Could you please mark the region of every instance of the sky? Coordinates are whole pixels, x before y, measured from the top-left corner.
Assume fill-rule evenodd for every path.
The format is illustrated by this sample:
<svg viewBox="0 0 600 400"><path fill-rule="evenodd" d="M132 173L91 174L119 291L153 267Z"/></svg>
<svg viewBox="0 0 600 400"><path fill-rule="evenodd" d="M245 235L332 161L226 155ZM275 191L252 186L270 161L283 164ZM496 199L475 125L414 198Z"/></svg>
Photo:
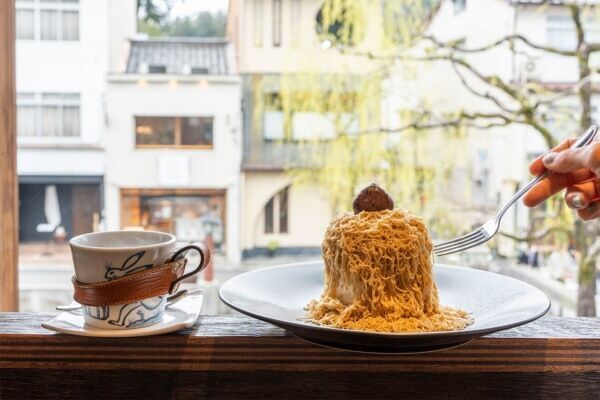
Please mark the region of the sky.
<svg viewBox="0 0 600 400"><path fill-rule="evenodd" d="M182 17L188 15L192 15L202 11L216 12L219 11L227 12L228 0L174 0L171 12L171 18Z"/></svg>

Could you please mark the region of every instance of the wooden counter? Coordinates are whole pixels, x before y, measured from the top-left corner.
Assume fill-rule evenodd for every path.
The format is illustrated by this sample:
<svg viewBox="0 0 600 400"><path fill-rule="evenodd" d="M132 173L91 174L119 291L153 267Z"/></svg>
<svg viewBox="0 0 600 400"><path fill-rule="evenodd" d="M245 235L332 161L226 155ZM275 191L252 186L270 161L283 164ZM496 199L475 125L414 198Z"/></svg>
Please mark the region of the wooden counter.
<svg viewBox="0 0 600 400"><path fill-rule="evenodd" d="M600 319L547 317L524 326L475 340L462 347L435 353L415 355L383 355L354 353L320 347L298 339L267 323L236 315L202 317L194 328L167 335L124 339L88 338L56 334L41 327L40 323L51 318L53 314L0 313L0 399L59 398L158 398L162 399L209 398L263 399L270 398L403 398L417 399L528 398L600 399Z"/></svg>

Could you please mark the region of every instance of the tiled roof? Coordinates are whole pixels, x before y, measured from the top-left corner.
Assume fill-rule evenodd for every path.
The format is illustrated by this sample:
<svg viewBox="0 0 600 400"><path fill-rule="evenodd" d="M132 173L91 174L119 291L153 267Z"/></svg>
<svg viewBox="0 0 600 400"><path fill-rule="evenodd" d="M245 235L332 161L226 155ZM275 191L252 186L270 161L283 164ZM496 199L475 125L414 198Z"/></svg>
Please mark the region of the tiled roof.
<svg viewBox="0 0 600 400"><path fill-rule="evenodd" d="M187 74L194 73L216 75L226 75L232 72L230 58L228 52L229 45L226 39L198 38L157 38L139 40L135 39L131 41L126 73L147 73L153 70L165 68L164 74Z"/></svg>

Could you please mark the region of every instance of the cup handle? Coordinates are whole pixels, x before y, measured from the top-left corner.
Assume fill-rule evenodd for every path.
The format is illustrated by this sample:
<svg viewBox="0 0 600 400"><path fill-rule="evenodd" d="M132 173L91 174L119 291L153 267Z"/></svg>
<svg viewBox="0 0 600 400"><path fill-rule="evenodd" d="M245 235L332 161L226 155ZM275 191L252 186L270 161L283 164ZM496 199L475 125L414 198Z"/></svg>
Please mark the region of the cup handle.
<svg viewBox="0 0 600 400"><path fill-rule="evenodd" d="M202 271L209 264L210 260L210 252L206 245L202 242L200 242L196 245L188 245L178 250L171 258L168 262L172 262L183 257L188 250L197 250L200 256L200 261L197 267L192 271L188 273L183 275L172 282L169 290L170 298L174 298L181 295L186 291L182 291L172 294L174 290L179 283L185 279Z"/></svg>

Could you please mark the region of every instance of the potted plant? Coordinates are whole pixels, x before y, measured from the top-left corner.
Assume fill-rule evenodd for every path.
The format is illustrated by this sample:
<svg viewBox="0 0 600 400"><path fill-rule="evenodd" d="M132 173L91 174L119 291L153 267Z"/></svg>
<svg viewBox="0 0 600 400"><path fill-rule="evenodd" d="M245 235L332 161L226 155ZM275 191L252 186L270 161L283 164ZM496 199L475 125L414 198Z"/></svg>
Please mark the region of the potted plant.
<svg viewBox="0 0 600 400"><path fill-rule="evenodd" d="M269 257L273 257L278 249L279 248L279 244L277 240L270 240L267 247Z"/></svg>

